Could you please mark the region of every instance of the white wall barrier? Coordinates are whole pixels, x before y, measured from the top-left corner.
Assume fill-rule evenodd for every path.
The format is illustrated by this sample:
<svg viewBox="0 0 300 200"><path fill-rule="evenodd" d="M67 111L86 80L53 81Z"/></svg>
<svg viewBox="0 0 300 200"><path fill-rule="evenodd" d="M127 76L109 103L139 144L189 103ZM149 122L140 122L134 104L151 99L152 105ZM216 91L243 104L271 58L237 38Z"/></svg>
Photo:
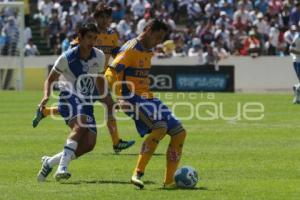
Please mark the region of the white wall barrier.
<svg viewBox="0 0 300 200"><path fill-rule="evenodd" d="M290 91L293 84L297 83L297 78L294 71L293 66L292 60L289 56L283 57L273 57L267 56L255 58L247 57L233 56L225 60L221 61L220 65L235 65L235 90L245 92L263 92L286 91ZM53 64L58 56L40 56L36 57L25 57L25 68L43 68L47 69L48 64ZM153 59L153 64L160 65L197 65L199 59L186 57L187 58ZM1 57L0 68L5 67L5 62L9 63L12 61L8 58ZM31 78L29 77L24 77L26 79Z"/></svg>

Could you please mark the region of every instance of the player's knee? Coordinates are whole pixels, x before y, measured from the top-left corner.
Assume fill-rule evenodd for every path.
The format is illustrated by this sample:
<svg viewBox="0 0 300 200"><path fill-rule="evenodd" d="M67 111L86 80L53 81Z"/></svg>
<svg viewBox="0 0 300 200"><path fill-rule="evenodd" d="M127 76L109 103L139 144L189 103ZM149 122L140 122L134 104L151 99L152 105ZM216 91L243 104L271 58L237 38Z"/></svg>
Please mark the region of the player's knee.
<svg viewBox="0 0 300 200"><path fill-rule="evenodd" d="M178 133L178 134L173 137L177 139L176 140L180 141L182 147L184 142L184 141L187 134L185 130L182 131Z"/></svg>
<svg viewBox="0 0 300 200"><path fill-rule="evenodd" d="M86 149L87 147L87 152L90 152L94 149L96 142L92 141L90 141L87 146Z"/></svg>
<svg viewBox="0 0 300 200"><path fill-rule="evenodd" d="M177 135L172 135L171 138L171 143L169 144L175 144L175 146L179 145L180 148L182 148L184 143L185 138L187 134L185 130L182 130L182 131L176 134Z"/></svg>
<svg viewBox="0 0 300 200"><path fill-rule="evenodd" d="M178 136L183 139L185 139L185 138L187 134L185 130L182 130L182 131L178 133Z"/></svg>
<svg viewBox="0 0 300 200"><path fill-rule="evenodd" d="M158 144L160 141L161 140L164 138L167 133L167 127L160 127L162 128L157 128L152 130L152 134L150 134L152 138L152 141Z"/></svg>
<svg viewBox="0 0 300 200"><path fill-rule="evenodd" d="M182 125L179 125L173 128L168 131L168 134L171 138L176 137L182 137L184 139L186 136L186 132L184 128L183 129Z"/></svg>

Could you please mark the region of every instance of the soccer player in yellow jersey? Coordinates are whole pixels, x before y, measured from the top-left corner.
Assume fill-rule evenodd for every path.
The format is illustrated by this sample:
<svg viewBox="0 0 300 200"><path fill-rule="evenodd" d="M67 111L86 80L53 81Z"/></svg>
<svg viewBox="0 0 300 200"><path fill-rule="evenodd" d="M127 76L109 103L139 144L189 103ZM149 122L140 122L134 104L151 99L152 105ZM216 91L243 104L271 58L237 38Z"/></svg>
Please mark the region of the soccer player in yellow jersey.
<svg viewBox="0 0 300 200"><path fill-rule="evenodd" d="M147 164L158 145L159 141L167 135L171 136L166 155L166 169L164 183L164 188L171 188L175 186L173 178L175 172L178 166L181 157L183 144L186 136L186 133L180 122L172 114L168 107L161 102L158 98L155 98L149 88L149 80L148 76L151 65L151 59L153 55L151 49L163 41L168 31L168 27L164 22L154 19L149 22L142 33L136 38L129 41L122 46L112 64L106 71L105 76L113 76L117 82L114 83L116 92L120 97L120 106L126 114L130 116L135 122L137 130L142 137L147 135L142 145L135 170L131 178L131 182L140 188L144 188L144 184L141 178L144 174Z"/></svg>
<svg viewBox="0 0 300 200"><path fill-rule="evenodd" d="M103 74L107 68L110 57L116 55L119 49L119 44L118 37L117 33L114 32L108 28L110 24L111 20L112 9L104 4L100 2L97 6L93 15L93 18L97 23L99 29L99 33L96 40L95 47L103 51L105 55L105 66ZM132 146L136 141L125 141L119 138L118 130L117 125L115 120L108 120L107 125L108 129L110 133L113 145L113 150L117 153ZM58 107L43 107L38 109L35 117L33 120L33 127L36 127L42 119L52 114L55 115L59 115ZM76 38L71 44L73 47L79 44L78 38Z"/></svg>

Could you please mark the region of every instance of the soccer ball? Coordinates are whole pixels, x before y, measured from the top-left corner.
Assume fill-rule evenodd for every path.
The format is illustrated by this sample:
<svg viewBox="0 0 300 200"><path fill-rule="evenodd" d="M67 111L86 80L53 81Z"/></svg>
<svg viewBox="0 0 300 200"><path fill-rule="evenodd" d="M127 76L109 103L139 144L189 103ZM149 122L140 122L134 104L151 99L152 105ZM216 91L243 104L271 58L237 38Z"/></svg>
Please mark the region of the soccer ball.
<svg viewBox="0 0 300 200"><path fill-rule="evenodd" d="M178 169L177 170L174 175L174 179L177 186L177 187L182 188L194 188L196 185L198 181L198 175L195 169L189 166L184 166Z"/></svg>

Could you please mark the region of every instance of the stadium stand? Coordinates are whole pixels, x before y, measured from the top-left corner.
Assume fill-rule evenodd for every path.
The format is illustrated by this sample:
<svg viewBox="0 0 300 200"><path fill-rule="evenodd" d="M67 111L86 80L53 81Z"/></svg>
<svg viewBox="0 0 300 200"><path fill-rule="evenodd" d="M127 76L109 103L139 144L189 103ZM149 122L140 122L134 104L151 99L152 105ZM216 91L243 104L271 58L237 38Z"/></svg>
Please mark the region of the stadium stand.
<svg viewBox="0 0 300 200"><path fill-rule="evenodd" d="M216 60L225 58L229 55L250 55L254 57L261 55L288 55L288 48L291 43L291 39L299 32L300 3L293 0L242 0L238 1L230 0L117 0L103 1L113 8L111 28L119 33L120 43L135 37L143 28L149 19L155 17L165 20L170 26L172 31L167 42L156 47L157 56L161 58L173 56L197 56L205 58L208 54ZM27 42L32 30L32 39L41 55L48 55L59 54L68 47L69 42L75 35L76 30L79 24L90 16L99 1L89 0L29 0L30 11L26 18L26 27L31 30L27 35ZM13 11L2 10L0 17L0 27L1 31L0 46L2 54L14 54L14 39L18 36Z"/></svg>

